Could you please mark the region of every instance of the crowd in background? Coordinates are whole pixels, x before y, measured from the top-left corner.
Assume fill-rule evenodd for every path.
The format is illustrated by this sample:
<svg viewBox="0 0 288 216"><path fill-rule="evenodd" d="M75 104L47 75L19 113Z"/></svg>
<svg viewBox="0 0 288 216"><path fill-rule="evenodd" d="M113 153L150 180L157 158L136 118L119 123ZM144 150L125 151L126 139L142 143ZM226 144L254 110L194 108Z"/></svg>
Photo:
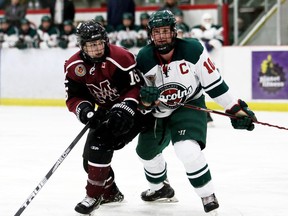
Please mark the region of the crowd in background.
<svg viewBox="0 0 288 216"><path fill-rule="evenodd" d="M57 0L45 1L50 11L50 15L46 15L41 18L41 24L37 26L29 21L26 17L26 13L28 5L20 0L11 0L10 4L6 6L5 15L0 18L0 47L5 48L10 48L15 47L20 49L31 48L48 48L59 47L64 48L77 47L76 28L78 23L74 20L75 16L75 7L73 1L69 0ZM135 4L134 0L128 0L124 1L118 0L109 0L107 7L107 20L101 15L95 16L95 20L101 23L106 28L111 43L124 47L131 50L136 54L139 49L149 43L148 35L146 29L150 14L146 12L141 13L139 19L139 25L135 25ZM222 35L223 29L220 25L215 25L211 14L206 13L202 15L201 24L194 26L190 26L184 22L184 15L183 10L179 9L177 0L165 0L164 4L158 10L171 10L175 16L177 23L176 25L178 37L185 38L197 38L204 44L208 51L221 47L223 43L223 37Z"/></svg>

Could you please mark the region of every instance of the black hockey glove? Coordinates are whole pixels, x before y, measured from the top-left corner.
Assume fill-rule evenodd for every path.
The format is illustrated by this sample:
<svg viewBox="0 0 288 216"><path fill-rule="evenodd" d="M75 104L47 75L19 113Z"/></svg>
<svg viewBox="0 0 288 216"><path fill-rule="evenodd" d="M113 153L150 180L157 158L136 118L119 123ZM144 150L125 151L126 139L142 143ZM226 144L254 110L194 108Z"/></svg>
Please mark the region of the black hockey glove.
<svg viewBox="0 0 288 216"><path fill-rule="evenodd" d="M140 94L141 100L143 104L144 105L149 106L156 101L157 101L160 95L160 91L157 87L149 86L145 86L140 89Z"/></svg>
<svg viewBox="0 0 288 216"><path fill-rule="evenodd" d="M257 119L254 113L254 112L249 109L247 104L243 101L239 99L237 104L236 104L230 109L226 110L226 113L234 115L238 117L239 118L231 118L231 122L233 127L236 129L245 129L249 131L251 131L254 129L254 125L253 122L258 120Z"/></svg>
<svg viewBox="0 0 288 216"><path fill-rule="evenodd" d="M107 128L110 129L113 134L113 135L118 136L128 133L131 128L133 127L134 123L134 119L135 113L137 106L136 102L132 101L123 101L123 102L115 104L111 109L109 113L108 112Z"/></svg>
<svg viewBox="0 0 288 216"><path fill-rule="evenodd" d="M78 118L83 124L87 124L89 121L89 127L92 128L96 129L95 128L99 127L100 123L103 121L106 116L107 111L103 109L99 108L95 111L92 106L88 103L81 103L77 108L77 114Z"/></svg>

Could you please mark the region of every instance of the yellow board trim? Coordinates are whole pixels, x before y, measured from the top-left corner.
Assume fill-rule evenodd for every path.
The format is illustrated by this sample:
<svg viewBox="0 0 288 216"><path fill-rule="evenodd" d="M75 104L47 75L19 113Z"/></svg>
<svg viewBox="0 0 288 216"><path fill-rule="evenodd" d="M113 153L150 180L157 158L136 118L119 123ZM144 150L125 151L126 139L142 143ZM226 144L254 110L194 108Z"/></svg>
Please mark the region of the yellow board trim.
<svg viewBox="0 0 288 216"><path fill-rule="evenodd" d="M19 98L13 99L7 99L4 98L0 99L0 105L11 106L66 106L65 104L65 100L63 99L17 99ZM251 110L260 111L271 111L288 112L288 101L286 102L247 102ZM207 101L206 104L209 109L216 110L223 110L223 108L216 103L215 102Z"/></svg>
<svg viewBox="0 0 288 216"><path fill-rule="evenodd" d="M0 105L13 106L65 106L65 100L63 99L17 99L7 99L3 98L1 99L0 100Z"/></svg>

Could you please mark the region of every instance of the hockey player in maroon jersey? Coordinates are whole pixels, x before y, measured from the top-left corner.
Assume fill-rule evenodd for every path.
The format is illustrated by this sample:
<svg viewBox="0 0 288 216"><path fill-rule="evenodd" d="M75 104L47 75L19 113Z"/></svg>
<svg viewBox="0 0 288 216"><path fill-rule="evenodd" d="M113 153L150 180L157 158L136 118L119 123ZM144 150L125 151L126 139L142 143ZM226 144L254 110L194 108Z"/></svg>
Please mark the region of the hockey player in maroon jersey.
<svg viewBox="0 0 288 216"><path fill-rule="evenodd" d="M86 142L83 155L84 161L84 168L88 174L88 178L86 188L86 196L81 202L76 205L75 210L79 213L88 215L102 204L109 202L120 202L125 198L119 190L114 181L114 174L111 165L112 156L114 151L123 147L137 135L142 128L142 124L149 118L141 119L143 116L137 109L141 78L135 68L136 64L134 56L126 50L109 43L107 34L103 26L94 20L89 20L78 25L76 32L80 49L65 62L65 85L67 94L66 103L69 111L73 112L82 123L90 123L90 130Z"/></svg>

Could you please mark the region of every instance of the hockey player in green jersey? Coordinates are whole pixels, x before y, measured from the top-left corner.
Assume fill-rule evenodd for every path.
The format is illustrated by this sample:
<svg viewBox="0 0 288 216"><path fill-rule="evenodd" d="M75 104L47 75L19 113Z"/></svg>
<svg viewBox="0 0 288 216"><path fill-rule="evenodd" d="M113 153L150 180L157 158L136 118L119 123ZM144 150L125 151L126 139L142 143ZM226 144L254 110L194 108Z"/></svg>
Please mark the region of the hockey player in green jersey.
<svg viewBox="0 0 288 216"><path fill-rule="evenodd" d="M216 102L224 108L226 112L240 117L236 119L231 119L233 127L237 129L246 129L250 131L254 129L255 116L244 101L235 99L230 93L229 89L207 52L198 40L194 39L180 39L176 37L175 19L173 15L169 10L155 12L151 16L148 25L148 32L150 36L151 43L141 49L137 56L137 61L138 67L143 73L146 80L146 86L142 87L140 94L143 106L145 110L152 110L153 114L156 118L155 127L144 132L140 133L138 143L136 150L138 155L144 166L145 175L150 187L147 191L142 192L141 197L143 201L156 201L160 199L173 199L174 195L174 191L167 180L167 165L163 157L162 152L171 142L179 159L183 164L188 178L196 193L201 198L205 212L210 212L215 211L219 206L213 186L212 179L208 164L202 151L206 145L207 117L206 113L178 105L184 103L200 107L205 108L205 99L203 93L205 92Z"/></svg>

